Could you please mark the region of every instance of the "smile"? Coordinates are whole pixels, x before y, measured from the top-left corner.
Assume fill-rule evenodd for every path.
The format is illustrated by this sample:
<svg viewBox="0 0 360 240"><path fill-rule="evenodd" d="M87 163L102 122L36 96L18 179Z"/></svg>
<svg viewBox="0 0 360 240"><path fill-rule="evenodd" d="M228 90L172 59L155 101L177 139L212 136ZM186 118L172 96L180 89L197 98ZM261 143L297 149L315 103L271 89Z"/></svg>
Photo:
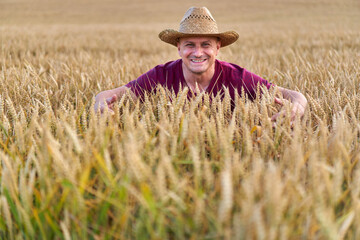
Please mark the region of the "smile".
<svg viewBox="0 0 360 240"><path fill-rule="evenodd" d="M191 62L197 63L201 63L206 61L206 59L198 59L200 60L191 59Z"/></svg>

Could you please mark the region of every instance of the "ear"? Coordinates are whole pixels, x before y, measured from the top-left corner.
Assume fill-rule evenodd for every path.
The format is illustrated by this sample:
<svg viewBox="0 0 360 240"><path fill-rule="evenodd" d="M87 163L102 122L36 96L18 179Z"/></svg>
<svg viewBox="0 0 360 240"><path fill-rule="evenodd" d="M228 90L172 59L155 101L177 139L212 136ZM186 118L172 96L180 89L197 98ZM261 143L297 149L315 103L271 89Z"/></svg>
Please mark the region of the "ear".
<svg viewBox="0 0 360 240"><path fill-rule="evenodd" d="M221 46L221 42L219 38L218 41L216 43L216 55L217 55Z"/></svg>
<svg viewBox="0 0 360 240"><path fill-rule="evenodd" d="M180 42L178 40L177 45L178 53L181 58L180 47Z"/></svg>

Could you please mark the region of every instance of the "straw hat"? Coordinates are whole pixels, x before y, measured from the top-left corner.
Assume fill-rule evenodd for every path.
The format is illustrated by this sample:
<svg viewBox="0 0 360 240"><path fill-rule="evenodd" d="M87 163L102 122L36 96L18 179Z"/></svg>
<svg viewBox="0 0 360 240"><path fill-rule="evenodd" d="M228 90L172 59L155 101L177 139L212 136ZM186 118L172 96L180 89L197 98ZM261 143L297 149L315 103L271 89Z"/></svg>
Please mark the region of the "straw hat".
<svg viewBox="0 0 360 240"><path fill-rule="evenodd" d="M179 38L188 37L201 36L205 36L218 37L221 42L221 47L224 47L233 43L238 39L239 35L234 31L230 31L219 33L217 24L215 20L212 16L209 10L205 7L190 7L185 14L180 23L179 31L171 29L166 29L159 33L159 38L163 41L172 45L177 46Z"/></svg>

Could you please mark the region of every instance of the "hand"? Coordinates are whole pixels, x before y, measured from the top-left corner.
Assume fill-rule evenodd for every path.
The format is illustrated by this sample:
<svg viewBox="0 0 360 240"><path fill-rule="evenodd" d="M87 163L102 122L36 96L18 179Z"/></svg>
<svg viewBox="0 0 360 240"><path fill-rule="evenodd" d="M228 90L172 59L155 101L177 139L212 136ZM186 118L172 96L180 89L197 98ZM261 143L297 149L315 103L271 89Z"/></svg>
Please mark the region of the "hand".
<svg viewBox="0 0 360 240"><path fill-rule="evenodd" d="M108 109L110 113L114 114L113 108L114 106L114 104L117 100L117 95L115 94L111 97L106 99L106 104L107 102Z"/></svg>
<svg viewBox="0 0 360 240"><path fill-rule="evenodd" d="M294 102L292 103L290 121L291 119L291 125L293 125L293 124L297 114L298 115L301 117L304 115L305 111L305 106L298 102ZM280 116L284 116L286 112L286 110L284 109L279 112L275 114L271 117L271 121L276 122L279 117ZM275 103L280 105L283 106L284 104L282 100L276 97L275 98Z"/></svg>
<svg viewBox="0 0 360 240"><path fill-rule="evenodd" d="M98 97L98 96L96 97L95 108L96 113L99 109L102 114L107 106L109 112L112 114L114 114L113 108L114 104L117 100L117 96L115 93L114 95L108 98L106 98L104 102L104 98ZM106 105L104 104L106 101Z"/></svg>

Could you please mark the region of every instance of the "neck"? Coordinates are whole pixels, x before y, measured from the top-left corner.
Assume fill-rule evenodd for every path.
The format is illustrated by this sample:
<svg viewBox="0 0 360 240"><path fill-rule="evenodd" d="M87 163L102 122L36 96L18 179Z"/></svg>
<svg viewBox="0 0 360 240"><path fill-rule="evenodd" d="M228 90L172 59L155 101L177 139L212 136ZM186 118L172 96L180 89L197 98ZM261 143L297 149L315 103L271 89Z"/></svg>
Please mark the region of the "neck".
<svg viewBox="0 0 360 240"><path fill-rule="evenodd" d="M191 89L192 90L194 91L195 89L196 84L198 85L200 90L206 90L206 89L209 85L214 75L215 71L215 64L205 72L201 73L194 73L188 70L188 69L182 65L183 73L184 77L186 82Z"/></svg>

